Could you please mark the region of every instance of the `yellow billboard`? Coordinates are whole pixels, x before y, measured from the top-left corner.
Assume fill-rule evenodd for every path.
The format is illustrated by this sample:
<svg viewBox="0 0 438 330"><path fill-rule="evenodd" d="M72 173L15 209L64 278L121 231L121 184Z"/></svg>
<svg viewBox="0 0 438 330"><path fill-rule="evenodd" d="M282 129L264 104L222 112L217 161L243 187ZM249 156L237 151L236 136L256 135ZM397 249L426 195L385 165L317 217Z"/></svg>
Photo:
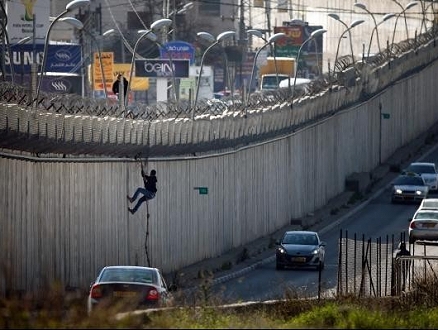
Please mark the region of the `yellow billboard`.
<svg viewBox="0 0 438 330"><path fill-rule="evenodd" d="M102 64L105 80L106 90L111 92L113 79L112 75L113 75L114 56L113 52L101 52L101 58ZM99 53L95 52L94 54L93 67L92 71L93 75L93 90L104 90L104 84L102 76L102 70L99 59Z"/></svg>
<svg viewBox="0 0 438 330"><path fill-rule="evenodd" d="M105 78L106 88L107 93L112 91L112 86L117 77L119 73L121 74L129 80L130 73L130 69L131 65L124 63L114 63L114 56L113 52L101 52L101 57L104 74ZM103 82L100 63L99 58L99 53L95 52L91 71L92 75L93 89L96 91L103 90ZM149 89L149 78L139 77L134 76L130 83L130 91L144 91Z"/></svg>

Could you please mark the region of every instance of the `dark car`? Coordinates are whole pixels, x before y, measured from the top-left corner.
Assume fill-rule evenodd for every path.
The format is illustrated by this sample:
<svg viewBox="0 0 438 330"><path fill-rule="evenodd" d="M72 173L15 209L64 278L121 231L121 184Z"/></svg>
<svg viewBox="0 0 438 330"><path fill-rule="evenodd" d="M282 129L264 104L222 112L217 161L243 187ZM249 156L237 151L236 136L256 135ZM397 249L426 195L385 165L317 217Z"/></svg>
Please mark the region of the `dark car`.
<svg viewBox="0 0 438 330"><path fill-rule="evenodd" d="M90 314L98 305L102 308L106 308L110 306L116 306L121 311L128 311L143 308L154 307L163 307L171 305L173 301L173 297L171 291L175 290L174 286L168 288L164 279L160 271L156 268L137 266L107 266L102 269L96 279L92 284L90 290L87 303L87 309Z"/></svg>
<svg viewBox="0 0 438 330"><path fill-rule="evenodd" d="M318 270L322 270L324 268L325 254L325 249L326 243L320 240L319 235L313 231L286 231L283 236L282 239L276 242L277 246L276 251L276 267L278 270L283 269L288 266L291 267L314 267Z"/></svg>
<svg viewBox="0 0 438 330"><path fill-rule="evenodd" d="M423 177L417 174L410 172L400 175L395 179L392 185L391 194L391 203L404 202L420 202L428 196L429 191L429 187L425 182Z"/></svg>

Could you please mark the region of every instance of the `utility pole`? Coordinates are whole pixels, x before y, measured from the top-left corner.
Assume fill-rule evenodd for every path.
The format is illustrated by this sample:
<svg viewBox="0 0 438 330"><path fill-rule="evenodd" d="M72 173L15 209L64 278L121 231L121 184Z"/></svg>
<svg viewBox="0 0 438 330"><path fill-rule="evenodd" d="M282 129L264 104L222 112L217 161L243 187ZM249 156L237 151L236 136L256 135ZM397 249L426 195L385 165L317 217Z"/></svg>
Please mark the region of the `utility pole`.
<svg viewBox="0 0 438 330"><path fill-rule="evenodd" d="M5 57L5 53L6 55L5 49L6 45L5 40L5 34L7 33L5 27L7 16L6 18L6 13L3 9L0 14L1 26L2 49L1 54L1 64L2 80L6 82L6 78ZM5 7L4 0L0 0L1 1L2 1L2 5L1 8L4 9ZM8 60L12 61L12 57Z"/></svg>
<svg viewBox="0 0 438 330"><path fill-rule="evenodd" d="M267 19L267 26L268 38L269 38L271 34L271 30L270 13L271 10L270 5L270 0L265 0L265 8Z"/></svg>
<svg viewBox="0 0 438 330"><path fill-rule="evenodd" d="M247 43L247 39L245 26L244 13L244 0L240 0L240 11L239 32L239 37L238 44L240 49L241 55L239 68L240 84L240 89L242 92L246 90L246 84L243 83L242 74L242 69L243 63L246 59L247 49L248 48ZM240 93L241 97L244 99L245 96L244 93Z"/></svg>

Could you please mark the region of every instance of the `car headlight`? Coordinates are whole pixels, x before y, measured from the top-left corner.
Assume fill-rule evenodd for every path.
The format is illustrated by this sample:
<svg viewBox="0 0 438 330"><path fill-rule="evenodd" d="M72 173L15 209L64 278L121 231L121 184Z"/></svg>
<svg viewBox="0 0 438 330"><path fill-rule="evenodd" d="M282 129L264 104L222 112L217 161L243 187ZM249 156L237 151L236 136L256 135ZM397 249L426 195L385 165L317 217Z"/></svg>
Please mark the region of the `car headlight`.
<svg viewBox="0 0 438 330"><path fill-rule="evenodd" d="M281 254L285 254L286 252L286 250L284 248L280 247L276 250Z"/></svg>
<svg viewBox="0 0 438 330"><path fill-rule="evenodd" d="M311 253L314 255L318 254L319 253L319 249L314 249Z"/></svg>
<svg viewBox="0 0 438 330"><path fill-rule="evenodd" d="M416 193L416 195L421 195L424 193L422 191L418 190L414 193Z"/></svg>
<svg viewBox="0 0 438 330"><path fill-rule="evenodd" d="M395 189L395 194L401 194L404 192L400 189Z"/></svg>

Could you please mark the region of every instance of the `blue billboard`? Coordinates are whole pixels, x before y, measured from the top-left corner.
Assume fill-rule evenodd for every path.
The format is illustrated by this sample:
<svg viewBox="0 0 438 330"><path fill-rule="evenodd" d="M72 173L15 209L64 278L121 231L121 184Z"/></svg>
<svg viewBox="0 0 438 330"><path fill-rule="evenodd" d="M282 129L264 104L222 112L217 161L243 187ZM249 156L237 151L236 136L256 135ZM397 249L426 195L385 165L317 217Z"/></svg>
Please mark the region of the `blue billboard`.
<svg viewBox="0 0 438 330"><path fill-rule="evenodd" d="M76 44L54 45L49 44L47 50L47 57L44 72L65 73L74 73L79 74L81 70L82 62L81 46ZM44 45L40 44L23 44L19 45L13 43L10 47L12 54L12 61L14 73L27 74L31 72L31 65L36 62L39 66L38 70L40 73L44 54ZM5 65L6 73L10 75L10 65L11 61L7 46L5 52Z"/></svg>
<svg viewBox="0 0 438 330"><path fill-rule="evenodd" d="M161 59L168 59L170 54L173 59L186 59L190 61L190 65L193 65L195 60L195 49L193 45L189 43L182 41L171 41L163 45L163 47L160 47L160 55Z"/></svg>

